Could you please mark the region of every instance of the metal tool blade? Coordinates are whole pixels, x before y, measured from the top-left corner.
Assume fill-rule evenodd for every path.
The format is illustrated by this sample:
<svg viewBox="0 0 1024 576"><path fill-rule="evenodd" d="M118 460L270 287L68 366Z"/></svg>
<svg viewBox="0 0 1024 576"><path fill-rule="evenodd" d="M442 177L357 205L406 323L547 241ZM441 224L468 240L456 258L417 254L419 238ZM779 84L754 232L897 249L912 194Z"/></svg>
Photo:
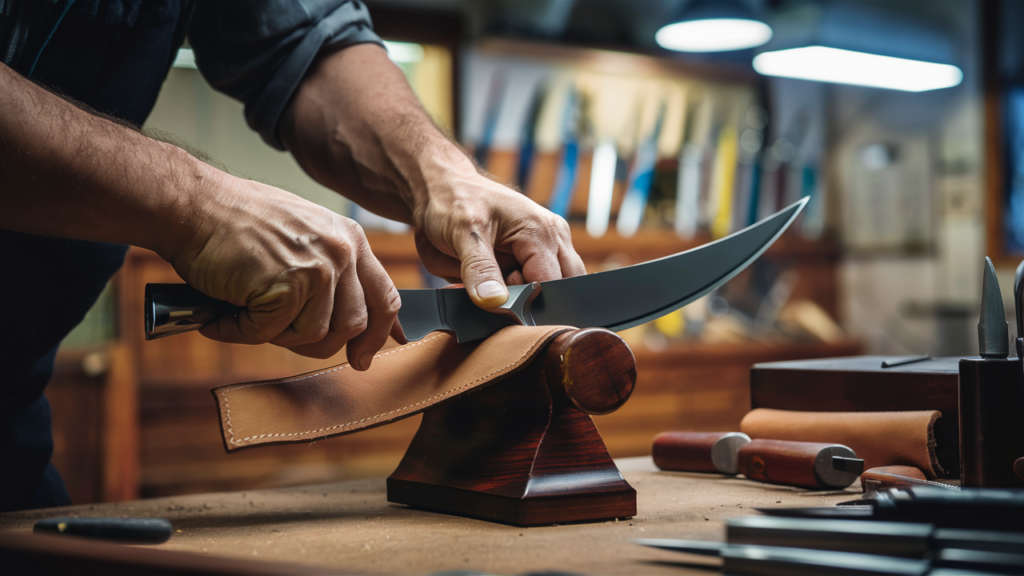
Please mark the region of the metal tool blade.
<svg viewBox="0 0 1024 576"><path fill-rule="evenodd" d="M978 325L979 347L979 353L983 358L998 359L1005 359L1009 353L1008 323L1006 321L1002 298L994 266L990 258L986 257L983 272L981 312Z"/></svg>
<svg viewBox="0 0 1024 576"><path fill-rule="evenodd" d="M454 330L459 343L484 338L507 325L566 325L581 328L602 328L619 331L650 321L680 308L721 286L758 258L788 227L808 202L805 198L761 221L729 236L684 252L620 269L539 283L536 290L522 291L521 287L511 286L509 300L503 307L504 316L475 307L464 290L401 290L403 303L399 318L407 338L412 342L435 330Z"/></svg>
<svg viewBox="0 0 1024 576"><path fill-rule="evenodd" d="M670 539L636 539L632 541L639 545L678 552L704 556L719 557L721 554L721 550L728 545L722 542L698 541Z"/></svg>
<svg viewBox="0 0 1024 576"><path fill-rule="evenodd" d="M532 316L537 325L567 325L579 327L598 327L619 331L648 322L684 306L726 283L759 257L786 229L806 205L805 198L754 225L721 239L675 255L619 269L541 283L540 293L531 304Z"/></svg>
<svg viewBox="0 0 1024 576"><path fill-rule="evenodd" d="M778 517L801 518L844 519L870 519L875 517L874 508L869 504L840 507L790 507L768 508L755 508L755 510L765 515Z"/></svg>

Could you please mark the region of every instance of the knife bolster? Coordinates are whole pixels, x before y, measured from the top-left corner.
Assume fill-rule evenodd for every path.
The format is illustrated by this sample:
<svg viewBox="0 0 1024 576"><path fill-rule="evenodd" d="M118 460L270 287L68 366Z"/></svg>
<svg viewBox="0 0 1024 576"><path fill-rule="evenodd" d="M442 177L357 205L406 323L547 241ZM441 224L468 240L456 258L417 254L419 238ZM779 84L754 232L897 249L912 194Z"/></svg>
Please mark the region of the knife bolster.
<svg viewBox="0 0 1024 576"><path fill-rule="evenodd" d="M544 352L522 370L497 383L429 409L397 470L387 479L388 501L415 507L520 526L544 525L583 521L597 521L636 515L636 492L620 475L589 414L604 414L615 410L628 399L636 380L636 363L627 345L615 334L604 329L573 330L555 338Z"/></svg>

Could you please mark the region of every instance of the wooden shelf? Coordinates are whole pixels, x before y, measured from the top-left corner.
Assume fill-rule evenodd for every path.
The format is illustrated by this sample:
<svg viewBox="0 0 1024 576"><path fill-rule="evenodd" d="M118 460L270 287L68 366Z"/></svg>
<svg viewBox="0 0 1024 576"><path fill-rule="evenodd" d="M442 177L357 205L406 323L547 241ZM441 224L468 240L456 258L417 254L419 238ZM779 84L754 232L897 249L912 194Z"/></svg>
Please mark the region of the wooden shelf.
<svg viewBox="0 0 1024 576"><path fill-rule="evenodd" d="M823 358L831 355L840 356L857 355L863 346L859 340L847 339L836 343L810 342L784 342L772 343L750 342L742 344L711 344L699 342L677 342L662 350L655 351L642 346L634 347L634 354L638 362L649 368L671 367L684 364L689 367L712 367L724 364L742 364L748 358L758 357L757 362L770 362L794 357L807 358Z"/></svg>

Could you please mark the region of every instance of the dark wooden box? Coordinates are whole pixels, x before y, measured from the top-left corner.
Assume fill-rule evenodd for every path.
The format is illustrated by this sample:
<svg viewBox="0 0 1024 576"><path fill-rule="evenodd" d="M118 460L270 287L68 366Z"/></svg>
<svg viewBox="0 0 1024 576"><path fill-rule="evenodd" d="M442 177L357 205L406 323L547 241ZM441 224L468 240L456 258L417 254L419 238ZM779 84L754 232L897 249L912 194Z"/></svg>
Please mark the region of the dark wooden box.
<svg viewBox="0 0 1024 576"><path fill-rule="evenodd" d="M855 357L763 363L754 365L751 370L751 408L770 408L784 410L830 412L936 410L943 414L935 426L938 460L950 477L958 477L960 468L958 392L959 358L938 358L882 369L882 361L898 358L886 356L859 356Z"/></svg>

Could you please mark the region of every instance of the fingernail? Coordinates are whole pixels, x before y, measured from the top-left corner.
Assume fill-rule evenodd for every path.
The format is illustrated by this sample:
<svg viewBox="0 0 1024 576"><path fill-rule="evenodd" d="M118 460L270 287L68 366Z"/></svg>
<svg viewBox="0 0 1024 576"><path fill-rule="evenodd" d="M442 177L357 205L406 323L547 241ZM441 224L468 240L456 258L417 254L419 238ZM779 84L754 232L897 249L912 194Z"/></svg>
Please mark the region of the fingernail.
<svg viewBox="0 0 1024 576"><path fill-rule="evenodd" d="M484 301L501 300L495 304L495 306L503 304L508 295L505 287L500 283L496 281L485 281L477 285L476 289L478 297Z"/></svg>
<svg viewBox="0 0 1024 576"><path fill-rule="evenodd" d="M360 367L363 371L370 367L374 354L372 353L365 353L360 357L359 361Z"/></svg>

